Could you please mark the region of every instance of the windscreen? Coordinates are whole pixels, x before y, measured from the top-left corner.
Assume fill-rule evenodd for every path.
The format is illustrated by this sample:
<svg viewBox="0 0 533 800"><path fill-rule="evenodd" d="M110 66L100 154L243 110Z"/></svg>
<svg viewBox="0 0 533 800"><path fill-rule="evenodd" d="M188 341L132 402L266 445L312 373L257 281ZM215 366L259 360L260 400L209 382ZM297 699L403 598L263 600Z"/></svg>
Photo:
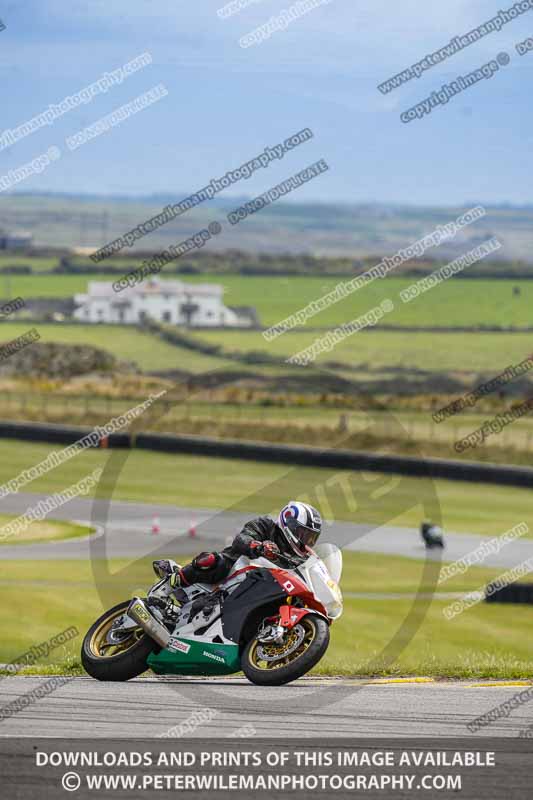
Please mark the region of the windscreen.
<svg viewBox="0 0 533 800"><path fill-rule="evenodd" d="M342 551L335 545L331 543L320 543L314 548L317 555L324 563L332 579L337 583L339 583L341 578L343 562Z"/></svg>

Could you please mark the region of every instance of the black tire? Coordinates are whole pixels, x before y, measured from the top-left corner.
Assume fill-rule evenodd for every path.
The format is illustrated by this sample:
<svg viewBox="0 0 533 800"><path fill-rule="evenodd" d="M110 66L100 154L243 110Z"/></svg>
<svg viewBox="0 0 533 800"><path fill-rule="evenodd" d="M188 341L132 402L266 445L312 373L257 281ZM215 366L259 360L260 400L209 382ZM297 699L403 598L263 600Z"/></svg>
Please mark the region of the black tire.
<svg viewBox="0 0 533 800"><path fill-rule="evenodd" d="M273 686L283 685L297 679L305 674L315 666L321 659L328 647L330 638L329 625L326 620L319 616L310 614L303 618L306 623L314 626L315 632L314 638L306 650L293 661L286 665L278 668L268 670L255 667L250 658L250 653L257 641L256 635L248 642L241 657L241 668L248 679L256 685Z"/></svg>
<svg viewBox="0 0 533 800"><path fill-rule="evenodd" d="M83 641L81 651L81 662L87 673L94 678L101 681L127 681L140 675L148 669L147 660L149 654L158 647L155 642L144 633L131 647L122 653L107 657L98 656L91 648L91 642L95 633L103 624L107 620L112 616L116 616L118 612L124 612L132 601L127 601L120 603L107 611L95 621L86 634Z"/></svg>

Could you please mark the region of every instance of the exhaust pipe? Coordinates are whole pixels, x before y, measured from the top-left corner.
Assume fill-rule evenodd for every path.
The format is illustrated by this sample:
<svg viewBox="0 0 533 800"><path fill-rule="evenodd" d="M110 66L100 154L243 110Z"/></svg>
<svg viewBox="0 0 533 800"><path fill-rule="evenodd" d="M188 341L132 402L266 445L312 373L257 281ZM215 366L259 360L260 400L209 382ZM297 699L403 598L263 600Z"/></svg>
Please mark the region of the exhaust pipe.
<svg viewBox="0 0 533 800"><path fill-rule="evenodd" d="M142 599L135 597L131 602L126 613L132 619L158 644L163 648L167 647L170 638L170 634L166 628L153 616Z"/></svg>

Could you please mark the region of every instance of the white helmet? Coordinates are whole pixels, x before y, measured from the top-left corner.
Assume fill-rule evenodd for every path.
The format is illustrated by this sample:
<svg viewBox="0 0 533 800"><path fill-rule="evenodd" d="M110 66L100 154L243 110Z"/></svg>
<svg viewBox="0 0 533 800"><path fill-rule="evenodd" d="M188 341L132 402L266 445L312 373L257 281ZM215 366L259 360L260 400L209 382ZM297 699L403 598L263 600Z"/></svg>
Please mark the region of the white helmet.
<svg viewBox="0 0 533 800"><path fill-rule="evenodd" d="M287 543L298 556L303 557L307 556L307 548L313 548L321 534L322 520L320 514L314 507L305 503L294 501L290 501L281 511L278 518L278 525L282 532Z"/></svg>

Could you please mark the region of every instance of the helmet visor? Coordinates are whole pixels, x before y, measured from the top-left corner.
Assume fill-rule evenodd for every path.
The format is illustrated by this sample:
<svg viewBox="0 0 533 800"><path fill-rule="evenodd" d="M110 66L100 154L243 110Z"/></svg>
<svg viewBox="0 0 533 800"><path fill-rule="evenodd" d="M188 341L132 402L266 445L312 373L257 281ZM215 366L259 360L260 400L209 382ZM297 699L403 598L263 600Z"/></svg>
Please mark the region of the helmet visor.
<svg viewBox="0 0 533 800"><path fill-rule="evenodd" d="M306 527L301 525L297 525L296 528L292 531L297 538L299 542L303 545L307 547L313 548L317 541L319 537L320 533L319 531L314 531Z"/></svg>

